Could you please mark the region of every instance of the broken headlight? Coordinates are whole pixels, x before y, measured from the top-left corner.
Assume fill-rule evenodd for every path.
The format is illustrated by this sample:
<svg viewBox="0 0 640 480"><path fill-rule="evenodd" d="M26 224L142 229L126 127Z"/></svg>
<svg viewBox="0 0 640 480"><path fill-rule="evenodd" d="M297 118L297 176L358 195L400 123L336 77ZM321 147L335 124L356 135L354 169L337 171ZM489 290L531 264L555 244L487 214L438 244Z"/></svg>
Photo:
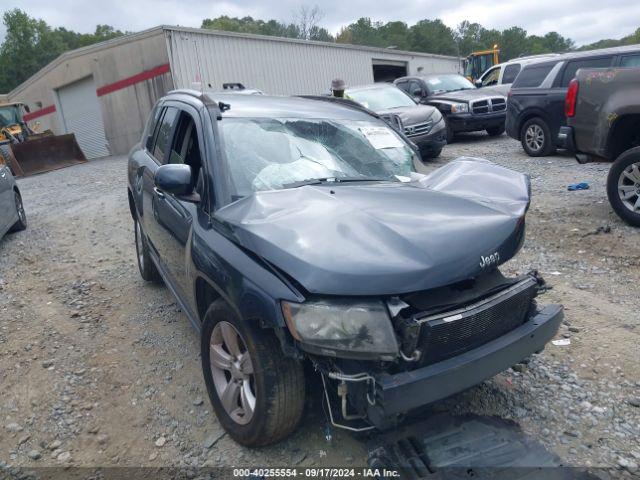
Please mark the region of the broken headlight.
<svg viewBox="0 0 640 480"><path fill-rule="evenodd" d="M391 360L396 357L398 350L396 338L386 306L380 301L336 299L298 303L282 302L282 309L288 327L292 335L306 347L315 353L327 355L351 358L375 357Z"/></svg>

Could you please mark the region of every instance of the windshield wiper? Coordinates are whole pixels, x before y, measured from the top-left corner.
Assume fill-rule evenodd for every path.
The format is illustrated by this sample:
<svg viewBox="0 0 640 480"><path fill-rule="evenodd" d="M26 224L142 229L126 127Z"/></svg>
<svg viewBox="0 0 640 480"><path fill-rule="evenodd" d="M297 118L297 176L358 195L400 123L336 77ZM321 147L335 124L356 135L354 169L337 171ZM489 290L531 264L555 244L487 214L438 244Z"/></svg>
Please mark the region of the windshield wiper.
<svg viewBox="0 0 640 480"><path fill-rule="evenodd" d="M309 185L332 184L347 183L381 181L397 181L399 180L385 178L373 177L326 177L324 178L319 178L307 179L286 184L282 184L284 188L295 188Z"/></svg>

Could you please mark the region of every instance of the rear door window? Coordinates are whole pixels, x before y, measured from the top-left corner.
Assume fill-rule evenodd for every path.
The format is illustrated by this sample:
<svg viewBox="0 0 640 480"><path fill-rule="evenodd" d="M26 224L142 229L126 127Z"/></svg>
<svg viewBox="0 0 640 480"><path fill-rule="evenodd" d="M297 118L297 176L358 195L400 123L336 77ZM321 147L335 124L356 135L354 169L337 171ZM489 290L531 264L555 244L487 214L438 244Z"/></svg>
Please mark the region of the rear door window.
<svg viewBox="0 0 640 480"><path fill-rule="evenodd" d="M582 68L604 68L612 66L613 56L584 59L569 61L565 68L562 76L561 87L567 87L569 83L575 76L577 71Z"/></svg>
<svg viewBox="0 0 640 480"><path fill-rule="evenodd" d="M640 54L635 54L633 55L626 55L621 57L620 62L620 67L640 67Z"/></svg>
<svg viewBox="0 0 640 480"><path fill-rule="evenodd" d="M167 107L158 127L155 143L152 152L153 157L160 163L165 163L165 158L172 132L178 118L178 109L174 107Z"/></svg>
<svg viewBox="0 0 640 480"><path fill-rule="evenodd" d="M538 87L544 80L555 65L553 62L548 64L540 65L531 65L524 68L520 74L516 78L513 84L513 88L527 88Z"/></svg>
<svg viewBox="0 0 640 480"><path fill-rule="evenodd" d="M521 65L516 63L517 64L510 64L505 67L502 80L502 84L509 84L513 83L521 69Z"/></svg>

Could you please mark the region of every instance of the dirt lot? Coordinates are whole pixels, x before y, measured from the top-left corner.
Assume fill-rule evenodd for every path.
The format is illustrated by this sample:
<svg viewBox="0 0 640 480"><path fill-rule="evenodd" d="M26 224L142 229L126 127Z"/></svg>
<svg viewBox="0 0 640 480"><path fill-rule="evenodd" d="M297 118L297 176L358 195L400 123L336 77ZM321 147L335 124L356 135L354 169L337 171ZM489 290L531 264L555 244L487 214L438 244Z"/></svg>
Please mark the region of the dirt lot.
<svg viewBox="0 0 640 480"><path fill-rule="evenodd" d="M19 181L30 223L28 230L0 240L0 465L164 466L364 465L367 453L361 441L336 429L330 442L325 439L326 422L318 401L311 402L300 428L292 438L276 446L253 451L238 446L224 434L211 411L200 372L198 338L167 289L142 282L135 263L133 232L126 199L125 157L113 157ZM567 155L533 160L524 155L518 143L503 136L495 140L483 135L469 135L449 147L427 170L462 155L483 157L532 175L533 197L525 248L502 269L510 274L537 268L554 288L539 301L564 303L567 318L557 338L570 338L570 346L549 345L543 353L473 389L437 405L435 409L494 415L511 419L571 465L608 467L615 477L640 474L640 231L624 225L612 212L606 200L604 185L608 164L579 165ZM567 192L567 183L589 181L590 191Z"/></svg>

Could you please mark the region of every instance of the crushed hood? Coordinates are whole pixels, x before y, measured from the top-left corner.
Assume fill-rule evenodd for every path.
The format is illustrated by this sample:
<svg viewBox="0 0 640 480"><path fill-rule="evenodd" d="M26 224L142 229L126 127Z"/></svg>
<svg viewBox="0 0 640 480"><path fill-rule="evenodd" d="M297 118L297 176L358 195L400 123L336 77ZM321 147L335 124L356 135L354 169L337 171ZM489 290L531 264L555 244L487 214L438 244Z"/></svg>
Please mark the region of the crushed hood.
<svg viewBox="0 0 640 480"><path fill-rule="evenodd" d="M312 185L296 188L256 193L216 211L216 217L228 226L234 241L268 261L296 280L310 293L334 295L393 295L439 287L472 277L511 258L521 246L524 234L524 215L529 203L529 180L527 176L479 159L461 158L427 175L415 174L410 183L372 183Z"/></svg>

